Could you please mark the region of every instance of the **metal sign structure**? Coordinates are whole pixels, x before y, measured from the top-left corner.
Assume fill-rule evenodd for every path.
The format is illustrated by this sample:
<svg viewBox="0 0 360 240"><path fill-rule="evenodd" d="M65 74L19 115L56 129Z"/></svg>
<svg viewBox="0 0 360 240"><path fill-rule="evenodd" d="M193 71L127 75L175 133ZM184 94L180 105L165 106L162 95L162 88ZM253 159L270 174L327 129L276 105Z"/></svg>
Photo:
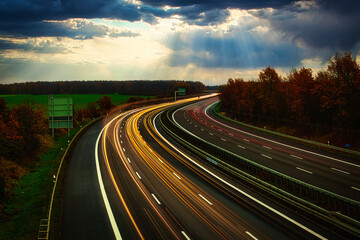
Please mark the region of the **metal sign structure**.
<svg viewBox="0 0 360 240"><path fill-rule="evenodd" d="M68 136L70 133L69 129L74 127L73 126L73 102L72 98L54 98L51 94L49 97L49 128L52 128L52 134L54 138L54 129L57 128L68 128Z"/></svg>
<svg viewBox="0 0 360 240"><path fill-rule="evenodd" d="M184 88L178 88L178 91L175 91L175 102L176 100L176 95L178 92L179 96L181 95L183 95L181 96L186 95L186 89Z"/></svg>

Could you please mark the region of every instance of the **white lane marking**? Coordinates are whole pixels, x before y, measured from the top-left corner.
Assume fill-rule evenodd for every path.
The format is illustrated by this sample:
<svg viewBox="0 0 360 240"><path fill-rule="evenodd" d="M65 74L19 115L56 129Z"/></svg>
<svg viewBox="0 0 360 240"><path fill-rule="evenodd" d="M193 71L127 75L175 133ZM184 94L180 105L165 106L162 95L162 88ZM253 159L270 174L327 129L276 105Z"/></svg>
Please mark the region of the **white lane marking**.
<svg viewBox="0 0 360 240"><path fill-rule="evenodd" d="M268 159L272 159L273 158L264 154L261 154L262 156L268 158Z"/></svg>
<svg viewBox="0 0 360 240"><path fill-rule="evenodd" d="M210 132L209 134L213 136L214 134Z"/></svg>
<svg viewBox="0 0 360 240"><path fill-rule="evenodd" d="M355 187L351 186L351 188L355 190L360 191L360 188Z"/></svg>
<svg viewBox="0 0 360 240"><path fill-rule="evenodd" d="M240 145L236 145L240 148L245 149L245 147Z"/></svg>
<svg viewBox="0 0 360 240"><path fill-rule="evenodd" d="M261 146L263 147L270 150L273 148L270 147L265 145Z"/></svg>
<svg viewBox="0 0 360 240"><path fill-rule="evenodd" d="M336 168L331 167L332 170L340 172L346 174L350 174L350 173Z"/></svg>
<svg viewBox="0 0 360 240"><path fill-rule="evenodd" d="M231 133L228 133L228 135L233 136L235 136Z"/></svg>
<svg viewBox="0 0 360 240"><path fill-rule="evenodd" d="M180 181L181 179L174 171L173 173Z"/></svg>
<svg viewBox="0 0 360 240"><path fill-rule="evenodd" d="M197 125L193 125L196 127L197 127Z"/></svg>
<svg viewBox="0 0 360 240"><path fill-rule="evenodd" d="M124 153L125 152L125 148L123 148Z"/></svg>
<svg viewBox="0 0 360 240"><path fill-rule="evenodd" d="M214 205L212 203L200 194L198 194L200 197L210 205Z"/></svg>
<svg viewBox="0 0 360 240"><path fill-rule="evenodd" d="M313 172L309 171L299 167L296 167L296 169L303 171L310 174L313 174Z"/></svg>
<svg viewBox="0 0 360 240"><path fill-rule="evenodd" d="M192 124L192 122L188 122L191 124Z"/></svg>
<svg viewBox="0 0 360 240"><path fill-rule="evenodd" d="M201 128L201 131L203 131L205 130Z"/></svg>
<svg viewBox="0 0 360 240"><path fill-rule="evenodd" d="M291 156L298 159L302 160L304 158L294 155L289 155Z"/></svg>
<svg viewBox="0 0 360 240"><path fill-rule="evenodd" d="M241 194L255 202L260 205L268 209L286 220L290 222L298 227L323 240L327 240L327 238L323 237L323 236L302 224L293 219L279 211L264 203L259 200L251 195L242 190L228 182L223 179L217 175L195 161L186 154L177 148L166 139L165 138L158 130L155 124L155 121L161 112L154 117L153 122L153 127L154 125L156 131L161 138L170 146L176 151L187 159L191 162L196 166L203 170L215 178L232 188Z"/></svg>
<svg viewBox="0 0 360 240"><path fill-rule="evenodd" d="M191 238L189 238L187 234L183 231L181 231L181 232L187 240L191 240Z"/></svg>
<svg viewBox="0 0 360 240"><path fill-rule="evenodd" d="M153 193L151 194L158 204L160 205L161 203Z"/></svg>
<svg viewBox="0 0 360 240"><path fill-rule="evenodd" d="M162 163L164 163L159 157L158 160Z"/></svg>
<svg viewBox="0 0 360 240"><path fill-rule="evenodd" d="M123 141L121 139L121 144L123 144Z"/></svg>
<svg viewBox="0 0 360 240"><path fill-rule="evenodd" d="M243 138L244 141L249 142L250 142L250 140Z"/></svg>
<svg viewBox="0 0 360 240"><path fill-rule="evenodd" d="M122 137L122 135L119 136Z"/></svg>
<svg viewBox="0 0 360 240"><path fill-rule="evenodd" d="M130 164L131 162L129 158L128 157L127 159Z"/></svg>
<svg viewBox="0 0 360 240"><path fill-rule="evenodd" d="M152 152L154 151L150 148L147 148Z"/></svg>
<svg viewBox="0 0 360 240"><path fill-rule="evenodd" d="M227 140L223 138L221 138L221 140L226 142Z"/></svg>
<svg viewBox="0 0 360 240"><path fill-rule="evenodd" d="M299 148L295 147L285 144L272 140L261 137L254 134L249 133L238 129L227 125L216 120L210 117L207 113L208 108L213 105L217 103L218 102L214 102L214 103L209 105L204 111L205 111L205 115L209 118L218 123L232 129L254 137L274 143L278 144L279 145L294 149L304 152L308 153L322 157L330 159L336 161L353 166L358 167L360 168L360 165L338 159L328 156L313 152Z"/></svg>
<svg viewBox="0 0 360 240"><path fill-rule="evenodd" d="M95 154L96 170L99 184L101 192L105 206L111 226L113 230L115 237L117 240L121 240L122 238L115 219L106 193L101 175L100 167L99 163L98 152L98 147L99 141L104 130L107 126L107 124L102 130L99 135L96 142L95 149ZM114 120L117 118L114 118L109 124Z"/></svg>
<svg viewBox="0 0 360 240"><path fill-rule="evenodd" d="M140 180L141 178L141 177L137 171L136 174L137 175Z"/></svg>
<svg viewBox="0 0 360 240"><path fill-rule="evenodd" d="M218 129L218 131L223 131L220 129Z"/></svg>
<svg viewBox="0 0 360 240"><path fill-rule="evenodd" d="M258 240L258 238L257 238L248 231L245 231L246 235L247 234L255 240Z"/></svg>

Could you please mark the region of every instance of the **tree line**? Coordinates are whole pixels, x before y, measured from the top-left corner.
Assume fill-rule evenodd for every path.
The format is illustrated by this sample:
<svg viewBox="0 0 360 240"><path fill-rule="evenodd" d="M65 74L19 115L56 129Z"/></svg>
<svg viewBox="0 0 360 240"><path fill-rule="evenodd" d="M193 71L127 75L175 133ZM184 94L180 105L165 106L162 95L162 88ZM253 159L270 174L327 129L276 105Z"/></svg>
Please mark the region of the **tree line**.
<svg viewBox="0 0 360 240"><path fill-rule="evenodd" d="M117 93L121 95L147 95L156 96L160 95L167 96L172 96L177 88L185 88L188 95L189 94L194 94L199 93L206 88L201 82L189 81L182 81L168 80L164 81L158 80L154 81L144 80L135 80L133 81L63 81L49 82L51 81L37 82L16 83L8 84L0 84L0 94L32 94L36 95L45 94L106 94Z"/></svg>
<svg viewBox="0 0 360 240"><path fill-rule="evenodd" d="M221 110L231 117L241 121L249 122L255 125L269 127L275 129L282 129L287 133L322 141L342 146L346 144L355 144L359 145L360 119L360 67L352 57L350 53L337 54L329 59L327 69L319 71L314 77L312 69L308 68L292 69L286 78L281 77L275 70L269 66L259 73L258 79L245 82L243 79L229 79L226 85L220 87Z"/></svg>

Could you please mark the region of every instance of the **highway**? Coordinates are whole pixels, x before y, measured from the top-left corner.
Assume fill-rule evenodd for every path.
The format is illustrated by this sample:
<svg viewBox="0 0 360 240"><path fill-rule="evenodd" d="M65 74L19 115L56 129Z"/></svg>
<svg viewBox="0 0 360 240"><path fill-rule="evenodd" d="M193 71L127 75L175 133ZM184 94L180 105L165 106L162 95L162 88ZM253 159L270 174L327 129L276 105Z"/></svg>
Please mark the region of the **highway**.
<svg viewBox="0 0 360 240"><path fill-rule="evenodd" d="M218 99L214 98L209 100L186 106L178 110L174 115L175 121L182 127L200 138L205 140L255 162L284 174L329 191L360 202L360 164L358 160L334 154L276 138L236 126L230 123L218 118L212 113L211 108Z"/></svg>
<svg viewBox="0 0 360 240"><path fill-rule="evenodd" d="M184 107L179 109L174 115L174 119L183 127L196 135L220 145L244 154L243 150L249 150L250 157L257 153L259 145L261 150L259 161L265 163L263 154L274 159L285 154L279 147L268 143L260 143L255 137L241 133L212 116L209 110L215 98L201 100L191 99L145 107L124 112L116 112L107 117L102 126L96 124L81 138L69 164L65 189L62 234L62 239L246 239L339 239L339 236L290 210L273 202L271 198L264 196L205 163L193 154L176 143L164 133L159 124L159 116L162 111L177 104L189 103ZM289 152L295 160L306 159L305 154L294 149ZM332 165L350 173L348 177L355 175L357 170ZM282 157L275 166L284 166L288 164ZM316 171L308 166L298 165L305 170ZM273 154L270 150L279 148L278 152Z"/></svg>

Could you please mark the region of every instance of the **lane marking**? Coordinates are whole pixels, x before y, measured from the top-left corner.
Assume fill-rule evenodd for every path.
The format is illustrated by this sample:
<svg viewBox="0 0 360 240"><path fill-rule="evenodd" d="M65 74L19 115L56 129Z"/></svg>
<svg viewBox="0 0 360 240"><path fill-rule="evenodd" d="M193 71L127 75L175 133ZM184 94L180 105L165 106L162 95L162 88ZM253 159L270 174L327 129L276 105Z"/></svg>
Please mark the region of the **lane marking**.
<svg viewBox="0 0 360 240"><path fill-rule="evenodd" d="M319 238L323 240L327 240L328 239L316 232L304 225L281 212L274 208L268 205L256 198L244 191L235 186L223 179L194 160L186 154L177 148L166 139L159 131L156 126L155 122L156 118L160 115L161 112L155 116L153 120L153 124L158 135L170 146L176 151L195 165L223 183L232 188L241 194L255 202L260 205L264 207L278 215L288 221L300 228Z"/></svg>
<svg viewBox="0 0 360 240"><path fill-rule="evenodd" d="M161 205L161 203L153 193L151 194L158 204Z"/></svg>
<svg viewBox="0 0 360 240"><path fill-rule="evenodd" d="M226 142L227 140L223 138L221 138L221 140Z"/></svg>
<svg viewBox="0 0 360 240"><path fill-rule="evenodd" d="M201 128L201 131L203 131L205 130Z"/></svg>
<svg viewBox="0 0 360 240"><path fill-rule="evenodd" d="M247 234L255 240L258 240L258 238L257 238L248 231L244 232Z"/></svg>
<svg viewBox="0 0 360 240"><path fill-rule="evenodd" d="M261 146L263 147L270 150L273 148L270 147L265 145Z"/></svg>
<svg viewBox="0 0 360 240"><path fill-rule="evenodd" d="M240 145L236 145L240 148L245 149L245 147Z"/></svg>
<svg viewBox="0 0 360 240"><path fill-rule="evenodd" d="M193 125L196 127L197 127L197 125Z"/></svg>
<svg viewBox="0 0 360 240"><path fill-rule="evenodd" d="M98 154L98 145L101 137L106 126L105 126L100 133L97 139L95 146L95 155L96 169L98 180L100 186L100 190L102 195L105 206L108 216L110 223L114 233L116 239L118 240L122 240L122 238L115 219L109 202L101 175ZM114 120L116 119L115 117Z"/></svg>
<svg viewBox="0 0 360 240"><path fill-rule="evenodd" d="M174 171L173 173L180 181L181 179Z"/></svg>
<svg viewBox="0 0 360 240"><path fill-rule="evenodd" d="M304 158L294 155L289 155L292 157L302 160Z"/></svg>
<svg viewBox="0 0 360 240"><path fill-rule="evenodd" d="M141 177L137 171L136 174L137 175L140 180L141 178Z"/></svg>
<svg viewBox="0 0 360 240"><path fill-rule="evenodd" d="M220 129L218 129L218 131L223 131Z"/></svg>
<svg viewBox="0 0 360 240"><path fill-rule="evenodd" d="M264 154L261 154L262 156L268 158L268 159L272 159L273 158Z"/></svg>
<svg viewBox="0 0 360 240"><path fill-rule="evenodd" d="M121 144L123 144L123 141L121 139Z"/></svg>
<svg viewBox="0 0 360 240"><path fill-rule="evenodd" d="M233 136L235 136L231 133L228 133L228 135Z"/></svg>
<svg viewBox="0 0 360 240"><path fill-rule="evenodd" d="M147 148L152 152L154 151L150 148Z"/></svg>
<svg viewBox="0 0 360 240"><path fill-rule="evenodd" d="M200 197L210 205L214 205L212 203L200 194L198 194Z"/></svg>
<svg viewBox="0 0 360 240"><path fill-rule="evenodd" d="M191 240L191 238L189 238L187 234L183 231L181 231L181 232L187 240Z"/></svg>
<svg viewBox="0 0 360 240"><path fill-rule="evenodd" d="M331 167L332 170L337 171L342 173L347 174L349 175L350 173L336 168Z"/></svg>
<svg viewBox="0 0 360 240"><path fill-rule="evenodd" d="M125 148L123 148L124 153L125 152Z"/></svg>
<svg viewBox="0 0 360 240"><path fill-rule="evenodd" d="M296 169L303 171L310 174L313 174L313 172L309 171L299 167L296 167Z"/></svg>
<svg viewBox="0 0 360 240"><path fill-rule="evenodd" d="M213 136L214 134L210 132L209 134Z"/></svg>
<svg viewBox="0 0 360 240"><path fill-rule="evenodd" d="M244 141L249 142L250 142L250 140L243 138Z"/></svg>
<svg viewBox="0 0 360 240"><path fill-rule="evenodd" d="M129 158L128 157L127 159L130 164L131 162Z"/></svg>
<svg viewBox="0 0 360 240"><path fill-rule="evenodd" d="M215 122L239 132L241 132L248 135L277 144L283 146L294 149L304 152L312 154L318 156L326 158L339 162L353 166L360 168L360 165L358 164L353 163L338 159L328 156L313 152L299 148L285 144L272 140L253 134L249 133L233 127L229 126L214 119L207 114L208 109L213 105L214 105L219 101L217 101L212 104L208 105L204 111L206 116Z"/></svg>
<svg viewBox="0 0 360 240"><path fill-rule="evenodd" d="M351 188L355 190L360 191L360 188L355 187L351 186Z"/></svg>
<svg viewBox="0 0 360 240"><path fill-rule="evenodd" d="M122 135L119 136L122 137Z"/></svg>
<svg viewBox="0 0 360 240"><path fill-rule="evenodd" d="M159 157L158 160L162 163L164 163Z"/></svg>

